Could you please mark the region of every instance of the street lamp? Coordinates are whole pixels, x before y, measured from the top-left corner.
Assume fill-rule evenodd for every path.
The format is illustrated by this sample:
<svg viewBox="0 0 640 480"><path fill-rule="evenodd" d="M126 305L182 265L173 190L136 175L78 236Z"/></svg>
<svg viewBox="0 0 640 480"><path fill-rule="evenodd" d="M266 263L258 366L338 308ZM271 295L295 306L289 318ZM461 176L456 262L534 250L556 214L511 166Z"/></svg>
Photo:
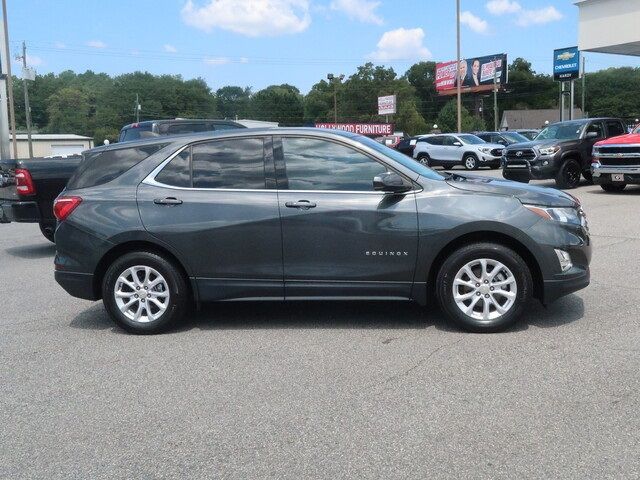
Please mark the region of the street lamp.
<svg viewBox="0 0 640 480"><path fill-rule="evenodd" d="M335 76L334 74L330 73L326 75L330 83L333 83L334 87L334 123L336 124L338 123L337 116L337 84L341 82L345 78L344 74L340 74L339 76Z"/></svg>

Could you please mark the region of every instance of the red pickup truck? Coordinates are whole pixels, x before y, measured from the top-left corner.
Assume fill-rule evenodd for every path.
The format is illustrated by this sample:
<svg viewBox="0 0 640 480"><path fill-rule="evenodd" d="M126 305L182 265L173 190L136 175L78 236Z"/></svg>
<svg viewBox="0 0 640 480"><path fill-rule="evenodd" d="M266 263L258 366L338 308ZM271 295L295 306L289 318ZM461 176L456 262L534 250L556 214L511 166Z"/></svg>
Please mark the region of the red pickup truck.
<svg viewBox="0 0 640 480"><path fill-rule="evenodd" d="M629 184L640 184L640 124L630 134L613 137L596 143L593 148L591 169L594 183L599 184L604 191L611 192L621 192Z"/></svg>

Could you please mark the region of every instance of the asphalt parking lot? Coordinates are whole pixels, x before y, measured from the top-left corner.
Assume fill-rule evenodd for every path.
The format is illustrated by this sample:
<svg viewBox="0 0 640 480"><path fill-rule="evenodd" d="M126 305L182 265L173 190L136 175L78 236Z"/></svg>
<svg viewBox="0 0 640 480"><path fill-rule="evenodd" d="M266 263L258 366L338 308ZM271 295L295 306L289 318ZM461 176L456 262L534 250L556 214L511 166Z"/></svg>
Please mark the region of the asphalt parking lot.
<svg viewBox="0 0 640 480"><path fill-rule="evenodd" d="M407 303L245 303L208 306L175 332L151 337L130 336L112 325L101 304L71 298L53 281L53 248L34 225L0 225L0 478L291 478L636 478L640 477L640 291L640 187L630 187L622 194L606 194L597 186L584 185L572 192L582 200L590 222L594 245L591 286L544 308L533 301L520 325L504 334L476 335L453 330L435 307L425 310Z"/></svg>

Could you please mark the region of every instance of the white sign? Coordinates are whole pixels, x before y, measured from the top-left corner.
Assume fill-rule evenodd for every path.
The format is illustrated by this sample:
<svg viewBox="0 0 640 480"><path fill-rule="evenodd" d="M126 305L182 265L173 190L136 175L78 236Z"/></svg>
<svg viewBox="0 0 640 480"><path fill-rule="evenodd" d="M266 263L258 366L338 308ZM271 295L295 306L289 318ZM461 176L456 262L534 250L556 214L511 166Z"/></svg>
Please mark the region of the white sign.
<svg viewBox="0 0 640 480"><path fill-rule="evenodd" d="M22 72L23 79L31 81L34 81L36 77L36 73L35 70L29 67L23 67Z"/></svg>
<svg viewBox="0 0 640 480"><path fill-rule="evenodd" d="M390 95L386 96L378 97L378 115L396 114L396 95Z"/></svg>

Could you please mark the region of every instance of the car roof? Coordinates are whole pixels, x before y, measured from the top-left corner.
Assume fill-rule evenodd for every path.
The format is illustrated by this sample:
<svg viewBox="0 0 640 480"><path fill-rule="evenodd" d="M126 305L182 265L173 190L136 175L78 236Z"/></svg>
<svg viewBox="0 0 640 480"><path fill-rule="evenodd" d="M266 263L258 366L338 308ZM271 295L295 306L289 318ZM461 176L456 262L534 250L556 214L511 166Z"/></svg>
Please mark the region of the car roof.
<svg viewBox="0 0 640 480"><path fill-rule="evenodd" d="M595 117L593 118L579 119L567 120L559 122L555 122L549 125L566 124L582 124L594 121L612 121L610 120L619 121L623 122L621 119L613 117Z"/></svg>
<svg viewBox="0 0 640 480"><path fill-rule="evenodd" d="M178 135L166 136L159 136L146 139L117 143L101 146L91 149L92 152L98 152L114 150L121 148L133 148L139 146L166 144L184 145L198 141L205 141L209 139L215 139L251 136L272 135L287 135L302 134L319 137L330 138L353 138L361 135L345 131L330 129L325 129L310 127L260 127L258 128L247 128L206 132L188 133Z"/></svg>
<svg viewBox="0 0 640 480"><path fill-rule="evenodd" d="M221 119L197 119L179 118L171 119L149 120L138 122L136 122L123 126L121 130L143 126L151 125L156 124L165 124L169 123L174 124L186 123L201 122L207 122L220 124L235 125L242 127L245 127L239 123L235 122L231 120Z"/></svg>

